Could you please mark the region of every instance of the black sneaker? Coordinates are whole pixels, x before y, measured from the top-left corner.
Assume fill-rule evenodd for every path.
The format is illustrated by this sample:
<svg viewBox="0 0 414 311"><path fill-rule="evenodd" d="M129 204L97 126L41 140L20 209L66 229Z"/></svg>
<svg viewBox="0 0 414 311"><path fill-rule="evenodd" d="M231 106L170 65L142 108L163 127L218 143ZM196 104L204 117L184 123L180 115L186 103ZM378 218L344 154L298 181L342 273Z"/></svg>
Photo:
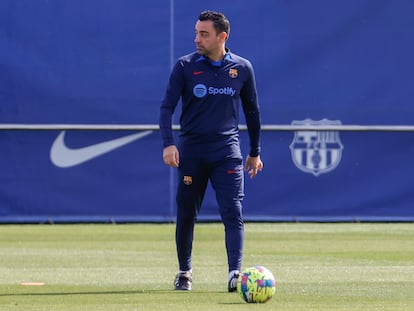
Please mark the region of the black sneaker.
<svg viewBox="0 0 414 311"><path fill-rule="evenodd" d="M177 274L174 282L175 290L191 290L192 288L192 276L191 272L183 272Z"/></svg>
<svg viewBox="0 0 414 311"><path fill-rule="evenodd" d="M238 273L237 271L228 282L228 292L233 292L237 290L237 282L240 275L239 271Z"/></svg>

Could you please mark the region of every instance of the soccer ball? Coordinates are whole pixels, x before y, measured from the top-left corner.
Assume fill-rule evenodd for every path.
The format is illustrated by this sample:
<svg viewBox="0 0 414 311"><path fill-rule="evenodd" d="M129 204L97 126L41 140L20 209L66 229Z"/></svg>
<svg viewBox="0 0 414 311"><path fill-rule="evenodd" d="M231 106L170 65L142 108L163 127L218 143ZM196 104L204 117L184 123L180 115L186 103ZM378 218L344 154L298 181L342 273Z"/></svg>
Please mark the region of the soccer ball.
<svg viewBox="0 0 414 311"><path fill-rule="evenodd" d="M275 293L276 287L276 283L273 274L269 270L262 266L256 266L245 269L241 274L238 279L237 284L237 291L240 295L243 300L248 303L264 303L271 299Z"/></svg>

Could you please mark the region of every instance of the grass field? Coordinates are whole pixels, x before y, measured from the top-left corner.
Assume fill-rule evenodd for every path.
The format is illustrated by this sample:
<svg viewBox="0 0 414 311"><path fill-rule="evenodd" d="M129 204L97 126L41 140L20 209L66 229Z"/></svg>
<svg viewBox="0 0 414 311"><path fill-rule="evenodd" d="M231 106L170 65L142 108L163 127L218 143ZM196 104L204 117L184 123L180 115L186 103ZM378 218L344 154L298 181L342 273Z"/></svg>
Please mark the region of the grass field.
<svg viewBox="0 0 414 311"><path fill-rule="evenodd" d="M158 311L193 310L414 310L414 223L370 224L321 224L247 223L245 253L243 266L263 265L272 271L277 281L276 295L266 304L256 305L244 303L237 293L226 293L227 273L222 224L198 224L196 228L193 257L193 292L176 292L172 290L172 282L177 269L175 249L173 224L84 225L0 225L0 310L154 310ZM22 285L22 283L43 283L43 285Z"/></svg>

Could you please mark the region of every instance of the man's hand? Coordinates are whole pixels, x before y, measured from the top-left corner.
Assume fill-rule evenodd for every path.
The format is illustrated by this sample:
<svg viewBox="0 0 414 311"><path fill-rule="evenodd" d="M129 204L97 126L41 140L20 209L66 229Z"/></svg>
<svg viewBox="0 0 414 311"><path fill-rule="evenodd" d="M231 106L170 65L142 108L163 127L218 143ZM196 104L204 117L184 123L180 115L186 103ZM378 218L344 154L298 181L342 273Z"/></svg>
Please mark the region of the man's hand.
<svg viewBox="0 0 414 311"><path fill-rule="evenodd" d="M163 153L163 160L165 164L175 168L179 166L179 154L178 150L175 145L171 145L169 146L164 148Z"/></svg>
<svg viewBox="0 0 414 311"><path fill-rule="evenodd" d="M263 164L260 158L260 156L254 157L252 157L248 155L246 159L244 170L247 171L250 177L250 178L254 178L260 170L261 172L263 168Z"/></svg>

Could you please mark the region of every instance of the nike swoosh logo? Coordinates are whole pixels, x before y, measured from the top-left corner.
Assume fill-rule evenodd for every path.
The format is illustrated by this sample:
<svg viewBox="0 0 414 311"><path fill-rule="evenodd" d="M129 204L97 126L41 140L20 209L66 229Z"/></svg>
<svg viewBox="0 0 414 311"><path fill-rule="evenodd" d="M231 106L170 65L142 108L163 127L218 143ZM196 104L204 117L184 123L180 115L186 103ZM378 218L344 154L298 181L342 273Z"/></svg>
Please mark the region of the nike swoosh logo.
<svg viewBox="0 0 414 311"><path fill-rule="evenodd" d="M199 75L204 73L204 71L194 71L193 74L195 75Z"/></svg>
<svg viewBox="0 0 414 311"><path fill-rule="evenodd" d="M154 131L146 131L134 134L132 134L115 139L99 143L76 149L67 147L64 141L66 131L62 131L57 137L53 143L50 152L50 158L52 163L56 166L62 168L72 167L88 161L121 147L134 141L142 138L152 133Z"/></svg>

